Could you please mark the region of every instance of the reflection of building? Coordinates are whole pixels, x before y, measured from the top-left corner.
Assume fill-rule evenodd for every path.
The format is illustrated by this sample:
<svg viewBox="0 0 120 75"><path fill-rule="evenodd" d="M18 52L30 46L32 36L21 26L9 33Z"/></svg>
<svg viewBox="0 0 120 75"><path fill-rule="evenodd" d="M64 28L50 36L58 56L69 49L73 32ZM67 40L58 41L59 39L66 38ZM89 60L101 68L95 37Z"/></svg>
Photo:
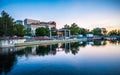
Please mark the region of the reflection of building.
<svg viewBox="0 0 120 75"><path fill-rule="evenodd" d="M18 24L23 25L23 21L21 20L16 20L15 23Z"/></svg>
<svg viewBox="0 0 120 75"><path fill-rule="evenodd" d="M55 27L56 29L56 22L52 21L48 22L41 22L38 20L26 19L25 18L24 23L25 28L31 28L33 36L34 34L35 36L35 32L36 28L41 27L51 28Z"/></svg>

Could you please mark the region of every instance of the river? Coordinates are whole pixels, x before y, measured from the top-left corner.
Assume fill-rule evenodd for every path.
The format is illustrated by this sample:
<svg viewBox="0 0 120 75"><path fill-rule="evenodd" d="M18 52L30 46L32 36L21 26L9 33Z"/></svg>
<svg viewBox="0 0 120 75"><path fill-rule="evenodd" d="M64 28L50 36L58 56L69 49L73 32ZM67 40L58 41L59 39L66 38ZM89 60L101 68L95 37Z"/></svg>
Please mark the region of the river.
<svg viewBox="0 0 120 75"><path fill-rule="evenodd" d="M37 45L31 46L25 47L27 46L18 47L0 48L0 74L3 75L120 75L120 41L89 41L85 42L67 43L61 43L52 45L44 46L39 46Z"/></svg>

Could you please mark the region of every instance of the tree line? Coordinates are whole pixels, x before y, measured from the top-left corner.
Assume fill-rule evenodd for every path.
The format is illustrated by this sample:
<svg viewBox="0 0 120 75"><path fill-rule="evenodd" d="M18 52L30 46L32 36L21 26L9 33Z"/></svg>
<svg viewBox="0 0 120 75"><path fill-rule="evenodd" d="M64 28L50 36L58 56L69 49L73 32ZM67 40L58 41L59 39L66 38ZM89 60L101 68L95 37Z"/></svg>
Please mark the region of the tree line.
<svg viewBox="0 0 120 75"><path fill-rule="evenodd" d="M32 30L29 28L26 29L24 26L25 25L17 24L16 24L14 20L9 14L4 11L1 12L0 21L0 37L9 36L16 36L14 35L21 37L25 36L26 35L30 36L32 35L31 32ZM61 29L69 29L71 31L71 35L77 35L81 34L85 36L87 34L102 35L112 35L110 36L115 35L119 35L120 37L120 30L111 30L109 33L106 29L100 30L102 29L96 29L96 28L92 30L87 29L80 27L75 23L74 23L70 25L67 25L67 24ZM35 31L35 35L38 36L48 36L50 35L50 31L49 28L39 27L41 28L37 28ZM56 28L52 28L51 31L52 29L52 34L53 36L57 35Z"/></svg>
<svg viewBox="0 0 120 75"><path fill-rule="evenodd" d="M65 24L67 25L63 25L65 26L61 29L69 29L70 30L72 35L76 35L81 34L85 36L87 34L101 35L108 35L112 36L115 35L120 36L120 30L114 29L116 30L112 30L108 32L109 31L105 28L95 28L92 30L87 29L80 27L75 23L74 23L70 25Z"/></svg>

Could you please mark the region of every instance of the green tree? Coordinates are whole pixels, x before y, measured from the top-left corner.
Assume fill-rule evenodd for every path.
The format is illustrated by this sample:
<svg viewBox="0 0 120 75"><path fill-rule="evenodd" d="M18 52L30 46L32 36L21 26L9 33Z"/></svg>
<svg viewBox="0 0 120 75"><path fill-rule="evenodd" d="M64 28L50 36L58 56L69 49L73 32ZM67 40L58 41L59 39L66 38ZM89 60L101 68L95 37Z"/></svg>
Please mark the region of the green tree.
<svg viewBox="0 0 120 75"><path fill-rule="evenodd" d="M79 34L86 35L88 32L88 30L84 28L79 28Z"/></svg>
<svg viewBox="0 0 120 75"><path fill-rule="evenodd" d="M118 36L120 36L120 30L118 30Z"/></svg>
<svg viewBox="0 0 120 75"><path fill-rule="evenodd" d="M14 34L14 30L13 27L14 29L14 24L13 20L15 20L10 16L9 15L9 14L4 11L2 11L0 19L0 36L13 36Z"/></svg>
<svg viewBox="0 0 120 75"><path fill-rule="evenodd" d="M23 37L25 34L25 30L23 25L15 24L14 27L14 34L18 36Z"/></svg>
<svg viewBox="0 0 120 75"><path fill-rule="evenodd" d="M57 36L57 30L54 26L52 29L51 27L52 36Z"/></svg>
<svg viewBox="0 0 120 75"><path fill-rule="evenodd" d="M102 32L104 35L107 34L107 30L105 28Z"/></svg>
<svg viewBox="0 0 120 75"><path fill-rule="evenodd" d="M70 28L71 33L72 35L76 35L79 34L79 28L77 24L73 23Z"/></svg>
<svg viewBox="0 0 120 75"><path fill-rule="evenodd" d="M111 30L108 34L111 36L118 35L118 31L116 30Z"/></svg>
<svg viewBox="0 0 120 75"><path fill-rule="evenodd" d="M33 35L31 33L31 28L27 28L26 30L25 28L25 35L29 36Z"/></svg>
<svg viewBox="0 0 120 75"><path fill-rule="evenodd" d="M0 36L3 36L4 33L3 30L2 18L0 16Z"/></svg>
<svg viewBox="0 0 120 75"><path fill-rule="evenodd" d="M92 32L94 35L100 35L102 31L100 30L102 29L93 29Z"/></svg>
<svg viewBox="0 0 120 75"><path fill-rule="evenodd" d="M36 34L35 32L36 36L48 36L49 34L49 29L48 28L40 27L35 30Z"/></svg>
<svg viewBox="0 0 120 75"><path fill-rule="evenodd" d="M70 26L66 24L65 26L64 24L64 28L61 29L70 29Z"/></svg>

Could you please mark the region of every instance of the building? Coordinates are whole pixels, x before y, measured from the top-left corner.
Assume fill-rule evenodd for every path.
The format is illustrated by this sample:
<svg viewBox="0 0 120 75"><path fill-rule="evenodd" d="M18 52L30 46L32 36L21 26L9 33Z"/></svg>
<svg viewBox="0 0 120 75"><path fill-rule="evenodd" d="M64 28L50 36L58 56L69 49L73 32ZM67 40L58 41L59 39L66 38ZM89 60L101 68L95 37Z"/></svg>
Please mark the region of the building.
<svg viewBox="0 0 120 75"><path fill-rule="evenodd" d="M18 24L23 25L23 21L21 20L16 20L15 23Z"/></svg>
<svg viewBox="0 0 120 75"><path fill-rule="evenodd" d="M43 27L47 28L51 28L55 27L56 29L56 22L52 21L48 22L40 22L39 20L25 19L24 21L24 25L26 29L29 28L33 31L31 32L33 36L34 34L35 36L35 32L36 28Z"/></svg>

